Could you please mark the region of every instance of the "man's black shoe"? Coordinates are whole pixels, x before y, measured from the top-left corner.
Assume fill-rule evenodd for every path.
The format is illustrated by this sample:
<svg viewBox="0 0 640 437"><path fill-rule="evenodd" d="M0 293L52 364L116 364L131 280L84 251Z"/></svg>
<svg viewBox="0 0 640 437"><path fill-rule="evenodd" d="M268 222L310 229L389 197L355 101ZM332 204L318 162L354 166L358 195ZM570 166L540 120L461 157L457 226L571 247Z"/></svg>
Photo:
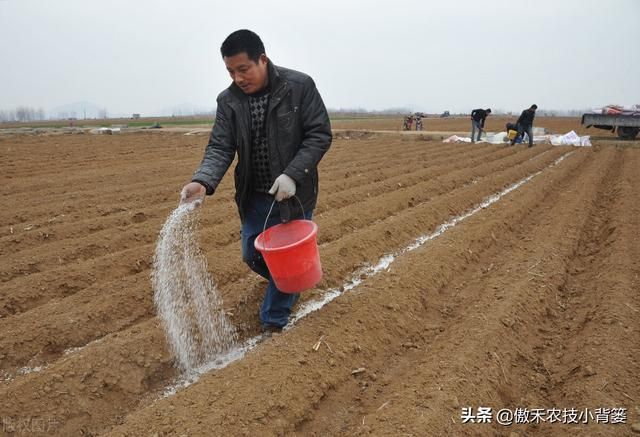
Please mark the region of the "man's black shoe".
<svg viewBox="0 0 640 437"><path fill-rule="evenodd" d="M262 325L261 328L261 332L266 336L270 336L275 333L276 334L278 334L282 332L283 328L278 326L272 325Z"/></svg>

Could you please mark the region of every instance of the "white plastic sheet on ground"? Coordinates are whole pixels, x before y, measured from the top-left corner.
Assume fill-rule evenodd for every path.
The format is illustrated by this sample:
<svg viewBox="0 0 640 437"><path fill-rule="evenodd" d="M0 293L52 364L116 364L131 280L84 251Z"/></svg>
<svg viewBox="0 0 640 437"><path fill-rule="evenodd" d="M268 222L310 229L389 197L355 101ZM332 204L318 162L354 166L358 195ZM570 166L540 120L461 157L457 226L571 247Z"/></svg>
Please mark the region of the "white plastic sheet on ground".
<svg viewBox="0 0 640 437"><path fill-rule="evenodd" d="M532 131L534 138L538 136L543 136L547 134L548 132L546 128L542 127L533 127Z"/></svg>
<svg viewBox="0 0 640 437"><path fill-rule="evenodd" d="M485 143L485 142L493 144L502 144L506 142L507 134L506 132L501 132L497 133L487 133L486 136L480 137L483 138L476 143ZM453 135L442 141L448 143L460 143L462 142L467 143L471 143L471 137L462 137L457 135Z"/></svg>
<svg viewBox="0 0 640 437"><path fill-rule="evenodd" d="M536 132L534 127L534 144L541 144L550 143L553 145L569 145L587 147L593 146L590 141L590 136L579 136L573 131L563 135L535 135ZM504 144L508 142L507 133L505 132L501 132L497 133L489 133L476 143ZM453 135L443 140L444 143L471 143L471 138ZM523 143L529 143L526 134ZM539 129L544 131L544 127Z"/></svg>
<svg viewBox="0 0 640 437"><path fill-rule="evenodd" d="M106 134L121 133L121 128L114 128L103 127L99 128L95 128L90 130L90 134Z"/></svg>
<svg viewBox="0 0 640 437"><path fill-rule="evenodd" d="M506 142L507 140L507 132L501 132L493 134L488 134L486 138L486 142L493 144L501 144Z"/></svg>
<svg viewBox="0 0 640 437"><path fill-rule="evenodd" d="M472 138L468 137L461 137L457 135L453 135L442 141L445 143L456 143L465 142L470 143Z"/></svg>
<svg viewBox="0 0 640 437"><path fill-rule="evenodd" d="M507 132L503 132L493 133L490 132L480 138L476 143L504 144L504 143L508 142ZM456 135L453 135L442 141L448 143L471 143L471 137L464 137Z"/></svg>

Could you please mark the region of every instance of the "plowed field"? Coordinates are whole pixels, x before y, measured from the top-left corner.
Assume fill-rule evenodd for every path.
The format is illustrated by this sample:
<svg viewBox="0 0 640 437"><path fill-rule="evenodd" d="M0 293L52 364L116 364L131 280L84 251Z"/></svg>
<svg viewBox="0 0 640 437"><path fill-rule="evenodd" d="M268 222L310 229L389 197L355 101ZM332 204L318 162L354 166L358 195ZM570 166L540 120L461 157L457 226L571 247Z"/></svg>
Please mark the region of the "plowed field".
<svg viewBox="0 0 640 437"><path fill-rule="evenodd" d="M177 203L179 191L199 163L207 137L176 134L141 133L121 135L0 136L0 415L3 435L234 435L578 435L627 436L640 411L640 243L640 150L632 142L623 147L613 139L591 148L446 144L403 136L336 140L320 166L320 198L314 217L320 228L319 239L324 278L317 289L304 293L298 308L300 319L284 332L264 339L258 335L258 310L265 282L241 263L238 221L230 176L200 210L200 242L230 318L243 342L258 343L241 358L181 389L153 304L149 271L158 231ZM531 423L505 426L495 423L461 423L463 407L503 409L626 408L625 424ZM329 296L332 300L310 314L304 308Z"/></svg>

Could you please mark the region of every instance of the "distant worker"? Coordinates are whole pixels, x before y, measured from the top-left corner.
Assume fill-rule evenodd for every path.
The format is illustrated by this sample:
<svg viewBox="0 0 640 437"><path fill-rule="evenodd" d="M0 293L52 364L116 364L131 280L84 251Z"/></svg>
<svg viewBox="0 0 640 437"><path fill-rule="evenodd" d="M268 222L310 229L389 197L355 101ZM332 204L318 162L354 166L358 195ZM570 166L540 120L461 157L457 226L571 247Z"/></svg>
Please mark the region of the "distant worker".
<svg viewBox="0 0 640 437"><path fill-rule="evenodd" d="M471 113L471 122L472 126L471 135L471 142L479 141L482 133L484 129L486 118L492 112L490 108L485 109L474 109ZM477 140L474 139L476 130L478 129Z"/></svg>
<svg viewBox="0 0 640 437"><path fill-rule="evenodd" d="M413 121L413 117L414 116L411 115L407 116L407 125L408 129L407 130L411 131L412 129Z"/></svg>
<svg viewBox="0 0 640 437"><path fill-rule="evenodd" d="M513 139L512 139L510 144L514 145L517 137L522 135L526 132L528 136L529 140L529 147L533 147L533 122L535 117L535 113L537 109L537 105L533 104L531 107L523 111L522 112L516 123L518 135Z"/></svg>
<svg viewBox="0 0 640 437"><path fill-rule="evenodd" d="M515 143L518 144L522 143L522 135L519 135L517 131L518 131L517 124L515 123L507 122L506 125L506 132L510 135L512 131L513 133L514 131L513 138L509 137L509 140L515 138Z"/></svg>
<svg viewBox="0 0 640 437"><path fill-rule="evenodd" d="M416 131L422 131L423 129L422 114L416 114L415 117L416 127Z"/></svg>
<svg viewBox="0 0 640 437"><path fill-rule="evenodd" d="M405 131L409 130L409 116L405 116L403 119L403 131Z"/></svg>

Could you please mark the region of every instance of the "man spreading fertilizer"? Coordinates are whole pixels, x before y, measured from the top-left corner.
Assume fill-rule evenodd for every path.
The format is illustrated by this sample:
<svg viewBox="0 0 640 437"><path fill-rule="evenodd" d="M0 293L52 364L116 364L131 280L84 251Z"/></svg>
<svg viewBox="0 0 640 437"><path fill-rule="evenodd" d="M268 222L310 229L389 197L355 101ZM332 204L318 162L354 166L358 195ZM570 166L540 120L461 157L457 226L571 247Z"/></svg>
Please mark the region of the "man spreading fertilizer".
<svg viewBox="0 0 640 437"><path fill-rule="evenodd" d="M258 35L248 30L238 30L227 37L221 47L222 58L234 83L218 95L216 117L201 165L181 193L181 202L186 203L203 200L205 195L212 195L237 154L238 161L235 171L236 200L241 221L241 239L243 259L253 271L269 280L260 314L263 331L278 331L287 324L291 308L300 295L279 292L261 255L254 247L254 241L266 224L267 228L288 220L302 218L311 219L318 195L318 163L331 145L332 137L328 113L313 80L306 74L274 65L266 55L264 46ZM278 203L266 220L275 198Z"/></svg>

